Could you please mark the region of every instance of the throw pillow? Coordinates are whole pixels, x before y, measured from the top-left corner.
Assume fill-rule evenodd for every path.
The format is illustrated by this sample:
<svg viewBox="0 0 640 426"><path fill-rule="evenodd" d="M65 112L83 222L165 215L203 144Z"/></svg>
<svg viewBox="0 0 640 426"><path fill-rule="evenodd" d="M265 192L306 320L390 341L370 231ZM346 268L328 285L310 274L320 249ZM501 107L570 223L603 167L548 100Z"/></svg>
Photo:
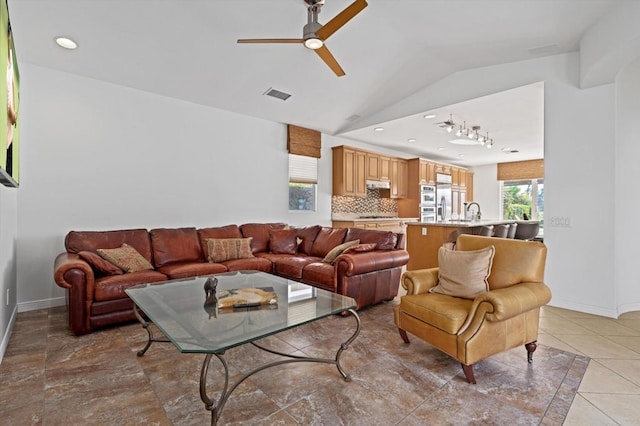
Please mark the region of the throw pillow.
<svg viewBox="0 0 640 426"><path fill-rule="evenodd" d="M298 245L297 240L297 235L298 231L295 229L283 229L281 230L270 230L269 248L272 253L281 254L296 254Z"/></svg>
<svg viewBox="0 0 640 426"><path fill-rule="evenodd" d="M438 252L439 272L439 284L428 291L468 299L474 299L476 296L489 290L487 279L490 275L495 249L493 245L479 250L469 251L458 251L450 250L444 247L440 247Z"/></svg>
<svg viewBox="0 0 640 426"><path fill-rule="evenodd" d="M120 248L110 249L97 249L96 252L104 259L119 267L119 268L128 273L154 269L152 265L133 247L125 243L124 242Z"/></svg>
<svg viewBox="0 0 640 426"><path fill-rule="evenodd" d="M346 250L359 244L359 240L354 240L339 245L330 250L323 259L322 262L327 263L333 264L336 258Z"/></svg>
<svg viewBox="0 0 640 426"><path fill-rule="evenodd" d="M208 260L211 263L217 263L229 260L244 259L254 257L251 248L251 243L252 237L246 238L213 239L206 239L207 248L209 253Z"/></svg>
<svg viewBox="0 0 640 426"><path fill-rule="evenodd" d="M89 251L81 251L77 253L81 258L91 265L95 270L103 274L108 275L118 275L123 274L122 269L104 259L97 254Z"/></svg>
<svg viewBox="0 0 640 426"><path fill-rule="evenodd" d="M353 252L367 252L375 250L377 245L376 243L369 243L365 244L359 244L349 248L342 253Z"/></svg>

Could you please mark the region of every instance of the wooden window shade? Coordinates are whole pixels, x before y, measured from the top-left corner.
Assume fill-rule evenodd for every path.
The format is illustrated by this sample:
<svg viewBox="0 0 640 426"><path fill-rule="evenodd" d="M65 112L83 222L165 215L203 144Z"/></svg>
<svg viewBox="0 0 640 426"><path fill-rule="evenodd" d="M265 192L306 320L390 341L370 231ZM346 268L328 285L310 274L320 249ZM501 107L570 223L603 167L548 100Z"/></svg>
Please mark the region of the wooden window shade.
<svg viewBox="0 0 640 426"><path fill-rule="evenodd" d="M321 132L292 125L287 125L287 131L288 135L287 146L288 152L291 154L317 158L321 158Z"/></svg>
<svg viewBox="0 0 640 426"><path fill-rule="evenodd" d="M501 181L511 181L529 179L539 179L544 178L544 160L541 159L537 160L533 160L503 163L498 163L497 168L497 179Z"/></svg>

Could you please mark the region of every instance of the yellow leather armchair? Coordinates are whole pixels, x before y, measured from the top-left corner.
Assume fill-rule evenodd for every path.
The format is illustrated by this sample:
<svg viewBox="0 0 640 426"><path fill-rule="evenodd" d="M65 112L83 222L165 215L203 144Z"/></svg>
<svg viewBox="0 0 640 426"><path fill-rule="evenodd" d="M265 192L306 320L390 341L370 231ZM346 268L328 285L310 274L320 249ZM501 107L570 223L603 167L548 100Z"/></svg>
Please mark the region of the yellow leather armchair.
<svg viewBox="0 0 640 426"><path fill-rule="evenodd" d="M471 383L476 383L473 370L473 364L492 355L524 344L528 354L528 362L532 363L532 355L536 348L540 308L551 300L551 290L543 283L547 249L545 245L539 242L505 239L463 234L457 238L456 250L477 250L493 245L495 252L488 282L490 291L480 294L473 300L436 293L429 293L429 289L438 284L438 268L410 271L404 272L401 282L407 293L395 308L395 322L404 341L409 344L407 332L422 339L461 362L467 380Z"/></svg>

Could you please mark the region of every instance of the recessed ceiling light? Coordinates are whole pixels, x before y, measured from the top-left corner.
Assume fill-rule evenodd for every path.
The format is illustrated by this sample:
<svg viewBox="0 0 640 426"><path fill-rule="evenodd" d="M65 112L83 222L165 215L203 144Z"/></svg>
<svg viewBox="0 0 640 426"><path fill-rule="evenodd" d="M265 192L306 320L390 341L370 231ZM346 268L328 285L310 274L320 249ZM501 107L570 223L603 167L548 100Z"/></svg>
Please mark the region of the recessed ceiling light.
<svg viewBox="0 0 640 426"><path fill-rule="evenodd" d="M437 149L442 150L446 150L446 147L441 146Z"/></svg>
<svg viewBox="0 0 640 426"><path fill-rule="evenodd" d="M410 138L406 141L411 142L416 142L416 139L414 138Z"/></svg>
<svg viewBox="0 0 640 426"><path fill-rule="evenodd" d="M466 155L462 154L458 154L459 157L463 157Z"/></svg>
<svg viewBox="0 0 640 426"><path fill-rule="evenodd" d="M68 38L64 37L55 37L55 42L61 47L72 50L77 48L77 43L74 41Z"/></svg>
<svg viewBox="0 0 640 426"><path fill-rule="evenodd" d="M504 147L506 148L502 148L503 153L504 152L507 152L511 150L509 147Z"/></svg>
<svg viewBox="0 0 640 426"><path fill-rule="evenodd" d="M373 131L379 132L384 130L384 128L382 127L377 127L373 129L375 130Z"/></svg>
<svg viewBox="0 0 640 426"><path fill-rule="evenodd" d="M426 119L431 119L436 117L436 115L434 114L427 114L422 117Z"/></svg>

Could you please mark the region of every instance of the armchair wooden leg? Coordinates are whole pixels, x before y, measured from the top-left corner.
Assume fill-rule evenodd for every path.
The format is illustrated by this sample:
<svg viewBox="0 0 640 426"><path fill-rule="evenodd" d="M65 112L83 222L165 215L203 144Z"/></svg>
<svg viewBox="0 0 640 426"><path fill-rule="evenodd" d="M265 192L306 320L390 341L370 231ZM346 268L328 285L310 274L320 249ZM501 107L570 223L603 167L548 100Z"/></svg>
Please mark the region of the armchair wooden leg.
<svg viewBox="0 0 640 426"><path fill-rule="evenodd" d="M528 363L532 364L532 360L533 354L537 348L537 343L538 342L535 341L525 344L525 347L527 351L527 355Z"/></svg>
<svg viewBox="0 0 640 426"><path fill-rule="evenodd" d="M404 342L408 344L410 341L406 332L406 331L400 328L398 328L399 333Z"/></svg>
<svg viewBox="0 0 640 426"><path fill-rule="evenodd" d="M476 381L474 375L473 369L473 365L466 365L461 363L463 371L465 375L468 382L472 384L476 384Z"/></svg>

